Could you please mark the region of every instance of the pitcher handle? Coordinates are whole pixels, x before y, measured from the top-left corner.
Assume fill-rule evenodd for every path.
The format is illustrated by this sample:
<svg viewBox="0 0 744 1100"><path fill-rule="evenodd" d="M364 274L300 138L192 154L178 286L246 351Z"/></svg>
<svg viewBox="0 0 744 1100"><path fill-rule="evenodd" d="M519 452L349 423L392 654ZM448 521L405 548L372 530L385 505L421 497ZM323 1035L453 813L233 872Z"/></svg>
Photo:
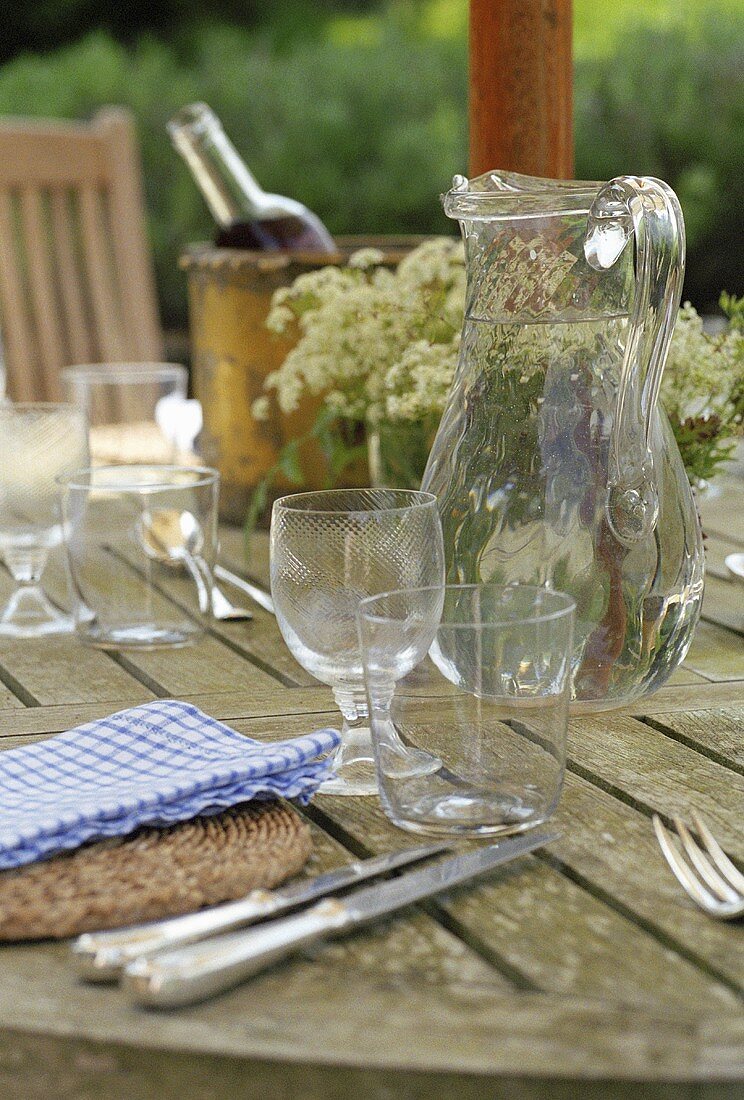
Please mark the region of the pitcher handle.
<svg viewBox="0 0 744 1100"><path fill-rule="evenodd" d="M664 367L680 303L685 261L685 233L682 213L676 194L663 181L650 177L623 176L611 180L598 191L589 213L584 251L588 263L598 271L613 266L632 234L635 248L635 290L622 366L610 447L607 510L608 523L618 538L628 546L652 533L658 518L658 494L650 436Z"/></svg>

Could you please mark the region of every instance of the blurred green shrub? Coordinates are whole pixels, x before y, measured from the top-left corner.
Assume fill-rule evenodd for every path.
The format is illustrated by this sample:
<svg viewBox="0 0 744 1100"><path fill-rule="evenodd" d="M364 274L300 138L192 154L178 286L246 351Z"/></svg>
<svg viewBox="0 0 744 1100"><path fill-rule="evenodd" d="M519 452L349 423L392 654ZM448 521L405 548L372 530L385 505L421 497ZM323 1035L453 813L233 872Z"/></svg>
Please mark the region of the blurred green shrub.
<svg viewBox="0 0 744 1100"><path fill-rule="evenodd" d="M15 0L4 5L2 33L0 37L0 62L14 57L24 50L49 51L74 42L92 31L106 32L118 41L131 44L144 34L151 34L166 42L178 42L201 31L206 24L224 21L236 26L260 28L278 43L315 35L320 36L328 19L338 13L355 13L377 5L377 0L280 0L208 0L145 0Z"/></svg>
<svg viewBox="0 0 744 1100"><path fill-rule="evenodd" d="M247 31L215 26L200 37L191 57L180 57L169 47L153 40L140 41L131 51L100 33L46 57L25 56L0 68L0 114L84 118L106 103L127 104L136 115L143 158L147 202L163 316L168 325L185 322L185 280L176 263L185 244L212 236L212 224L190 175L171 146L165 130L166 121L182 104L202 98L211 105L263 186L298 198L319 214L334 233L420 232L447 230L437 197L466 162L466 69L464 45L409 40L394 32L370 47L344 47L312 41L278 57Z"/></svg>
<svg viewBox="0 0 744 1100"><path fill-rule="evenodd" d="M684 212L687 234L687 273L683 295L704 312L715 308L722 288L741 295L744 284L742 209L744 205L744 9L712 8L692 26L680 25L656 29L638 27L619 41L616 52L609 58L578 64L575 83L576 177L603 180L622 173L653 175L666 180L677 192Z"/></svg>
<svg viewBox="0 0 744 1100"><path fill-rule="evenodd" d="M211 223L197 190L166 137L165 121L183 103L204 98L215 110L264 187L296 196L321 215L333 233L442 232L452 228L440 212L438 196L467 164L467 58L464 38L423 38L382 20L380 32L364 41L312 40L277 48L250 31L220 25L181 38L176 46L144 38L128 49L100 32L46 57L24 56L0 67L0 113L83 118L109 102L129 105L137 117L143 153L147 201L164 320L172 326L185 322L185 280L176 263L185 244L211 236ZM685 293L700 309L716 303L721 288L741 294L740 240L734 227L742 206L744 123L743 16L723 9L691 32L680 28L642 29L621 39L612 57L576 63L576 170L579 178L601 179L625 172L661 175L679 192L688 225L688 271Z"/></svg>

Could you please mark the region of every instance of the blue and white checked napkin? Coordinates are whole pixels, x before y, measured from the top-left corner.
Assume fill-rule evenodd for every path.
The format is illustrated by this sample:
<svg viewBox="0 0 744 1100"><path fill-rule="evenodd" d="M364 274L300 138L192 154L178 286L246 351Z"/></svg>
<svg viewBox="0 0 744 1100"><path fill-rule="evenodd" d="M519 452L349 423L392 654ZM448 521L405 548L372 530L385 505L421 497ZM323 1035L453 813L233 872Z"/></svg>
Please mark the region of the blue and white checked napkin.
<svg viewBox="0 0 744 1100"><path fill-rule="evenodd" d="M186 703L160 699L98 720L40 742L0 753L0 869L16 867L64 850L74 849L90 839L126 835L141 825L168 825L201 814L215 813L249 799L281 796L307 802L330 771L330 761L319 759L339 744L339 732L324 728L296 739L268 744L249 739Z"/></svg>

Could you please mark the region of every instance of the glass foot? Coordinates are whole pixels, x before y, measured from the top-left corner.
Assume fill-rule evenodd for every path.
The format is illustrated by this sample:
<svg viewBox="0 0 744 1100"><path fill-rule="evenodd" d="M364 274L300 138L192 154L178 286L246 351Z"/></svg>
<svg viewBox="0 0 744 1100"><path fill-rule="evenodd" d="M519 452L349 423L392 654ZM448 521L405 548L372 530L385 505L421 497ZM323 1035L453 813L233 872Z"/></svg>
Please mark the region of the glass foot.
<svg viewBox="0 0 744 1100"><path fill-rule="evenodd" d="M342 732L342 741L333 756L334 775L319 786L319 794L350 795L378 795L378 788L370 732L368 726L356 726L350 729L345 722Z"/></svg>
<svg viewBox="0 0 744 1100"><path fill-rule="evenodd" d="M74 621L72 617L59 611L39 588L29 586L16 589L0 617L0 637L31 638L57 634L66 634L74 631Z"/></svg>
<svg viewBox="0 0 744 1100"><path fill-rule="evenodd" d="M201 627L195 625L193 629L176 627L156 627L152 624L130 625L110 625L103 627L94 623L83 627L80 632L81 639L88 645L102 649L135 649L180 648L195 642L203 632Z"/></svg>
<svg viewBox="0 0 744 1100"><path fill-rule="evenodd" d="M409 744L404 741L391 718L384 719L378 715L376 722L380 768L384 776L393 779L406 779L427 776L439 772L444 766L441 757Z"/></svg>
<svg viewBox="0 0 744 1100"><path fill-rule="evenodd" d="M399 792L392 805L383 799L385 811L398 827L423 835L440 836L484 836L517 833L529 830L548 819L553 809L533 792L515 793L483 790L463 784L463 790L417 795L415 790Z"/></svg>
<svg viewBox="0 0 744 1100"><path fill-rule="evenodd" d="M321 784L318 790L319 794L369 796L378 794L378 787L374 765L361 763L357 765L351 765L337 771L335 775Z"/></svg>
<svg viewBox="0 0 744 1100"><path fill-rule="evenodd" d="M334 775L319 787L319 793L359 795L378 794L378 786L370 730L368 726L345 727L342 731L342 741L334 756ZM389 721L389 727L379 748L381 765L386 776L401 779L413 778L430 775L439 771L443 766L442 760L429 752L406 745L401 739L393 723Z"/></svg>

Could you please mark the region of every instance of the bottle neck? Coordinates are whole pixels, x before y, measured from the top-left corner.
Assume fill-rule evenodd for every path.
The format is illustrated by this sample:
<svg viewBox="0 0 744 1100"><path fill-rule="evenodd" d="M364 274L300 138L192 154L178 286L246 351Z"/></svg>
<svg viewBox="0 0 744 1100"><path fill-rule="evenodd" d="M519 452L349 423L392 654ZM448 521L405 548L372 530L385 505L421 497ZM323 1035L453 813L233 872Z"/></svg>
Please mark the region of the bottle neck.
<svg viewBox="0 0 744 1100"><path fill-rule="evenodd" d="M273 197L264 192L225 133L217 117L204 105L195 105L181 111L167 126L174 145L189 166L216 222L224 228L243 220L259 220L275 216Z"/></svg>

